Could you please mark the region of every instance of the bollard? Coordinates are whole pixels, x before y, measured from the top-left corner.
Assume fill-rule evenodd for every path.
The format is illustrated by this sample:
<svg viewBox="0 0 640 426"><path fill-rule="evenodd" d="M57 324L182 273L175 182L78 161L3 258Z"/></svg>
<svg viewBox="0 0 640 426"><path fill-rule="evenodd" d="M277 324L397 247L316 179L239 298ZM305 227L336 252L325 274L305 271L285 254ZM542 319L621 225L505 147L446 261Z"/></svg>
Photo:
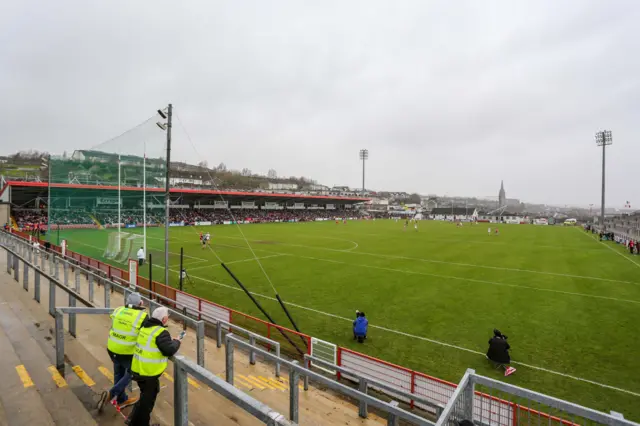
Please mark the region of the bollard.
<svg viewBox="0 0 640 426"><path fill-rule="evenodd" d="M104 280L106 281L102 282L104 283L104 307L106 308L110 308L110 286L111 288L109 281Z"/></svg>
<svg viewBox="0 0 640 426"><path fill-rule="evenodd" d="M23 278L23 289L28 292L29 271L29 268L27 263L24 263Z"/></svg>
<svg viewBox="0 0 640 426"><path fill-rule="evenodd" d="M218 321L216 325L216 342L217 348L221 348L222 346L222 324Z"/></svg>
<svg viewBox="0 0 640 426"><path fill-rule="evenodd" d="M294 369L290 369L289 374L289 387L290 391L289 404L289 416L291 421L299 425L299 388L298 386L300 373ZM299 364L298 360L294 360L292 364Z"/></svg>
<svg viewBox="0 0 640 426"><path fill-rule="evenodd" d="M55 283L51 282L51 280L49 280L49 313L51 316L55 316L55 298L56 292Z"/></svg>
<svg viewBox="0 0 640 426"><path fill-rule="evenodd" d="M234 384L234 371L233 373L234 368L233 363L234 365L233 342L227 339L234 334L229 333L225 342L225 354L226 376L226 382L232 385Z"/></svg>
<svg viewBox="0 0 640 426"><path fill-rule="evenodd" d="M249 342L251 346L251 348L249 354L249 360L251 365L255 365L256 363L256 357L255 352L253 349L253 348L255 345L255 337L252 335L250 335L249 338Z"/></svg>
<svg viewBox="0 0 640 426"><path fill-rule="evenodd" d="M71 313L70 311L69 316L69 332L73 337L77 337L76 334L76 313ZM73 293L69 293L69 307L76 307L76 299Z"/></svg>
<svg viewBox="0 0 640 426"><path fill-rule="evenodd" d="M36 269L34 269L34 300L36 300L39 304L40 302L40 271Z"/></svg>
<svg viewBox="0 0 640 426"><path fill-rule="evenodd" d="M309 385L309 379L308 375L304 374L306 375L303 377L304 390L307 391L308 391ZM310 359L305 356L304 361L304 368L310 371L311 367Z"/></svg>
<svg viewBox="0 0 640 426"><path fill-rule="evenodd" d="M281 366L279 361L278 360L275 364L275 376L279 378L280 376L280 370ZM276 355L280 360L280 345L281 344L277 343L276 348Z"/></svg>
<svg viewBox="0 0 640 426"><path fill-rule="evenodd" d="M196 324L197 361L198 365L204 368L205 366L205 353L204 349L205 337L205 326L204 321L200 320Z"/></svg>
<svg viewBox="0 0 640 426"><path fill-rule="evenodd" d="M68 287L69 285L68 281L69 269L69 264L66 262L64 262L63 267L63 281L64 285Z"/></svg>
<svg viewBox="0 0 640 426"><path fill-rule="evenodd" d="M94 301L94 278L93 274L90 274L88 278L89 292L89 300L92 304Z"/></svg>
<svg viewBox="0 0 640 426"><path fill-rule="evenodd" d="M63 315L61 311L57 311L54 313L55 321L56 357L56 368L61 371L65 370L64 369L64 343L63 320Z"/></svg>
<svg viewBox="0 0 640 426"><path fill-rule="evenodd" d="M174 365L174 422L173 424L177 426L189 426L188 413L188 386L187 384L188 374L180 365Z"/></svg>
<svg viewBox="0 0 640 426"><path fill-rule="evenodd" d="M398 419L396 415L392 413L389 413L387 423L388 426L397 426L398 424ZM395 407L399 407L397 406L399 405L397 401L391 401L390 404L391 405Z"/></svg>
<svg viewBox="0 0 640 426"><path fill-rule="evenodd" d="M359 405L359 414L358 412L359 417L363 418L367 418L368 407L366 402L364 400L360 400ZM362 393L367 394L368 392L368 388L366 379L362 378L359 378L359 391Z"/></svg>
<svg viewBox="0 0 640 426"><path fill-rule="evenodd" d="M19 258L16 256L15 255L13 260L14 262L13 268L14 266L14 280L17 282L19 282Z"/></svg>

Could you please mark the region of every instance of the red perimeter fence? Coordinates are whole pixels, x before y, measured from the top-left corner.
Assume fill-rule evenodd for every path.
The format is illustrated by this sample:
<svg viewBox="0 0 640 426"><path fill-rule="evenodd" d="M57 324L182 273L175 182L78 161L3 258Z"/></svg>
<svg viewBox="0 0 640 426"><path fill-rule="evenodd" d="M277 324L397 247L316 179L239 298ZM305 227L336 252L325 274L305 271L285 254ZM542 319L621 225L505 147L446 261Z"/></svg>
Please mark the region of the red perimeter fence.
<svg viewBox="0 0 640 426"><path fill-rule="evenodd" d="M282 351L294 356L302 356L301 352L311 354L312 340L311 336L271 323L241 312L198 297L155 281L150 282L147 278L138 275L137 282L140 291L150 296L149 290L169 300L158 300L176 309L187 312L190 316L215 324L218 319L234 324L280 342ZM342 347L337 347L335 363L352 371L379 381L396 389L426 398L436 404L446 405L456 388L455 384ZM491 419L491 426L518 426L520 420L528 417L537 416L550 424L561 426L573 425L572 422L508 401L476 391L474 416L483 419ZM129 273L130 272L67 249L66 256L86 268L96 271L121 284L129 285ZM382 392L416 407L433 411L430 407L425 406L410 399L387 391ZM11 229L11 233L29 241L38 240L26 233ZM61 254L61 247L52 245L51 250ZM348 375L337 373L338 378L352 379ZM37 241L43 246L44 241Z"/></svg>

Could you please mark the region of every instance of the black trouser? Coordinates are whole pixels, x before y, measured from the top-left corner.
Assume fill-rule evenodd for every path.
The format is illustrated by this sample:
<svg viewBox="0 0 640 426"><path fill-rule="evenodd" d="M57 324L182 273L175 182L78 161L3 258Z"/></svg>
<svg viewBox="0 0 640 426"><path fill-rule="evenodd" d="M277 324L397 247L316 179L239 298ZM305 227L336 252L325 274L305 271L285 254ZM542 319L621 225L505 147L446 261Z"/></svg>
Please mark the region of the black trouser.
<svg viewBox="0 0 640 426"><path fill-rule="evenodd" d="M159 377L143 377L135 375L134 379L137 383L140 390L140 398L133 408L128 420L130 426L149 426L151 413L154 407L160 388Z"/></svg>
<svg viewBox="0 0 640 426"><path fill-rule="evenodd" d="M144 260L143 258L139 258L138 261L140 266L143 265L144 261Z"/></svg>

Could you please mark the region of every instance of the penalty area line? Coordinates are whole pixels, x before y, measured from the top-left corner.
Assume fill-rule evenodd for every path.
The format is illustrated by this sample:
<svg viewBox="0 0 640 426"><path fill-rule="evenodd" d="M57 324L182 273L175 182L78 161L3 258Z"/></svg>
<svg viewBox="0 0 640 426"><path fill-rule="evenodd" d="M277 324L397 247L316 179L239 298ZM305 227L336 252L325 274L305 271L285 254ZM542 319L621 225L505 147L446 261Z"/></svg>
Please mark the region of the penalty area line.
<svg viewBox="0 0 640 426"><path fill-rule="evenodd" d="M640 397L640 393L587 379L581 377L575 376L538 366L512 360L512 364L516 364L525 367L589 384L631 395L636 397ZM484 353L475 350L425 337L411 334L397 330L371 324L370 327L391 333L447 347L480 356L485 357ZM287 301L285 304L307 311L341 320L352 323L352 319L300 305ZM241 289L226 284L196 276L192 276L194 278L237 291L242 291ZM278 301L275 298L257 293L250 292L252 295L273 301Z"/></svg>

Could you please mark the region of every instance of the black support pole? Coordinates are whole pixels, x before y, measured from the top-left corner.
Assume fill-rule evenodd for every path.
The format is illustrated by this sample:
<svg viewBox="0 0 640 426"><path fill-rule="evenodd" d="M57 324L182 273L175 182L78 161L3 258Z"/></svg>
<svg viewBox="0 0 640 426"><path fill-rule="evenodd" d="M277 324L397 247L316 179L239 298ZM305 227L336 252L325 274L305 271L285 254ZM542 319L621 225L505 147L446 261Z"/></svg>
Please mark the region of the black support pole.
<svg viewBox="0 0 640 426"><path fill-rule="evenodd" d="M149 295L151 300L153 300L153 294L151 293L152 287L152 275L153 277L152 270L153 266L152 259L152 254L150 253L148 254L149 260L148 259L149 265L149 289L150 293Z"/></svg>
<svg viewBox="0 0 640 426"><path fill-rule="evenodd" d="M261 305L255 298L247 289L229 268L223 263L220 264L225 270L244 291L247 295L254 303L263 314L272 324L277 325L277 324L273 319L264 309ZM304 353L280 328L276 327L283 336L300 354L300 355L304 355Z"/></svg>
<svg viewBox="0 0 640 426"><path fill-rule="evenodd" d="M180 291L183 291L183 258L184 254L183 253L183 247L181 247L180 252L180 258L179 277L179 287Z"/></svg>

